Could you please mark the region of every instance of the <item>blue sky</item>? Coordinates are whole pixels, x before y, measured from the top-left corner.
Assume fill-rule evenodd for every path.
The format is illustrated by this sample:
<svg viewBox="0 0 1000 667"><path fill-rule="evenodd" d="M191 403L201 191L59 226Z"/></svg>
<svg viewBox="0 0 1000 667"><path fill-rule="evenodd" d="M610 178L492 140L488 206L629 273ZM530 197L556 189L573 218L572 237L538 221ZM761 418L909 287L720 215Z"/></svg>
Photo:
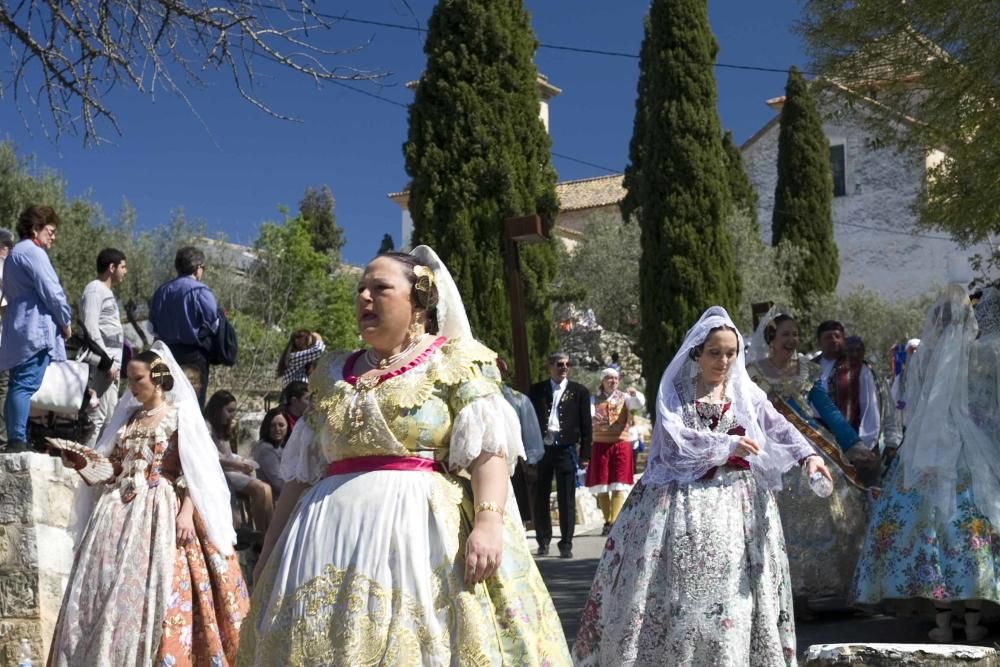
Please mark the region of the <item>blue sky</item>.
<svg viewBox="0 0 1000 667"><path fill-rule="evenodd" d="M337 201L337 222L346 230L345 260L363 264L377 249L384 232L399 240L400 210L384 196L406 184L401 148L407 133L405 109L331 84L318 89L312 82L266 68L256 87L261 98L280 112L302 119L294 123L269 117L241 100L226 76L209 74L206 87L187 91L200 119L177 96L161 91L154 101L130 91L115 91L109 99L119 116L123 137L105 127L110 144L84 148L82 138L65 134L55 146L37 123L26 126L8 99L0 101L0 136L12 140L22 155L34 155L40 164L62 172L73 195L87 194L112 215L126 198L135 208L141 227L167 222L176 207L236 242L252 242L262 221L280 219L279 206L295 209L306 185L329 184ZM553 151L614 169L624 169L632 127L638 70L637 59L563 52L542 48L536 53L537 68L564 92L549 105ZM806 66L801 39L790 30L799 13L798 4L787 0L709 0L710 20L720 46L719 63L773 67ZM537 38L541 43L638 53L647 1L527 0ZM354 86L406 105L413 98L403 84L419 77L424 61L421 33L341 22L321 38L326 46L365 47L341 60L344 65L389 73L379 84L357 82ZM716 68L721 122L742 142L772 117L763 100L782 93L785 75ZM425 26L434 3L428 0L318 2L323 11L362 19ZM562 180L600 175L608 172L555 157L553 162Z"/></svg>

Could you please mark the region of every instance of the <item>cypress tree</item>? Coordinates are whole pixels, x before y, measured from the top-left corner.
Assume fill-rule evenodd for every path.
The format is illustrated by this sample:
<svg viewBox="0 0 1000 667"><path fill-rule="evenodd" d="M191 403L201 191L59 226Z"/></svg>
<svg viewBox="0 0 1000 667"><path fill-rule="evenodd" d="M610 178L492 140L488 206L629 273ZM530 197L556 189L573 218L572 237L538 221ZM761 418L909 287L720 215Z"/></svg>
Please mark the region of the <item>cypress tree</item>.
<svg viewBox="0 0 1000 667"><path fill-rule="evenodd" d="M440 0L430 17L425 47L427 64L409 111L409 132L404 151L407 172L412 178L409 207L413 222L413 244L427 244L435 249L450 269L462 295L475 336L500 354L511 360L511 324L504 270L503 220L508 217L539 214L548 233L559 209L555 191L556 174L550 163L550 140L539 117L539 93L533 56L537 43L530 27L529 16L519 0ZM555 273L556 257L553 239L544 243L523 247L520 252L530 356L536 372L554 344L549 285Z"/></svg>
<svg viewBox="0 0 1000 667"><path fill-rule="evenodd" d="M718 47L709 26L706 0L653 0L645 24L645 35L641 51L636 114L625 183L628 193L622 204L623 218L639 220L642 251L640 261L640 349L647 388L655 392L661 374L683 340L684 334L708 306L723 305L733 314L741 292L725 223L730 207L721 130L716 108L716 88L712 66Z"/></svg>
<svg viewBox="0 0 1000 667"><path fill-rule="evenodd" d="M838 250L834 239L832 216L833 183L830 162L829 145L824 133L816 102L805 79L793 66L789 71L780 121L777 167L778 171L772 220L772 246L786 240L803 249L805 259L792 286L797 308L806 308L811 295L831 293L835 290L839 276Z"/></svg>
<svg viewBox="0 0 1000 667"><path fill-rule="evenodd" d="M732 132L727 130L723 136L723 147L726 157L727 177L730 195L734 211L747 214L752 222L753 227L759 231L757 219L757 211L758 197L750 182L745 170L741 154L733 139Z"/></svg>

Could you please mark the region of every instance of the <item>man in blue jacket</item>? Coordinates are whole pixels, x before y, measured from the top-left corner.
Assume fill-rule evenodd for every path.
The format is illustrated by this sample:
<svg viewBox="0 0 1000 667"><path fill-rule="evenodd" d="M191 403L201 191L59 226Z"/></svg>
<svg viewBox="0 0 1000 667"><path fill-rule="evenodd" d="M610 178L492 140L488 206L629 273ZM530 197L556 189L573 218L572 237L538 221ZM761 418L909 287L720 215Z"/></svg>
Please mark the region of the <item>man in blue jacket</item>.
<svg viewBox="0 0 1000 667"><path fill-rule="evenodd" d="M151 299L149 319L156 334L169 348L180 366L190 366L197 369L201 380L198 396L200 406L204 407L208 387L209 371L208 351L201 342L204 337L215 333L219 325L219 312L216 298L210 289L201 282L205 269L205 254L191 245L177 250L174 263L177 277L159 286Z"/></svg>

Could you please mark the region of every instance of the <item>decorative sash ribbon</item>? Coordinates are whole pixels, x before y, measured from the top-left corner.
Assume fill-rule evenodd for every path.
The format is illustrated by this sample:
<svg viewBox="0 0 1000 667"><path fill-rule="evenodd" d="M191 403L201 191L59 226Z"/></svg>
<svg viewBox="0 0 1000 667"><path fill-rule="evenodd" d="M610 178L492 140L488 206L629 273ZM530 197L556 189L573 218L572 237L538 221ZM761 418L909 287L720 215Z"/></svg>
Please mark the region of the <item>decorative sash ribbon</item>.
<svg viewBox="0 0 1000 667"><path fill-rule="evenodd" d="M425 458L412 456L373 455L349 458L332 462L328 465L326 476L390 470L399 471L438 472L443 473L447 472L440 462Z"/></svg>

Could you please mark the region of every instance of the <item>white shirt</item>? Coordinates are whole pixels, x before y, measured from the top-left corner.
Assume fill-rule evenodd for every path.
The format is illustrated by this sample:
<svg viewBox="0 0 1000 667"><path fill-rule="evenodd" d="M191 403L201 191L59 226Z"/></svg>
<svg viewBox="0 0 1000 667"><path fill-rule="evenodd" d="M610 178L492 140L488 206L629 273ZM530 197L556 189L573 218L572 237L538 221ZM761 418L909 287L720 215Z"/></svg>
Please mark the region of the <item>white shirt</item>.
<svg viewBox="0 0 1000 667"><path fill-rule="evenodd" d="M561 430L558 414L558 406L564 392L568 383L568 379L564 379L558 384L550 379L550 387L553 392L552 403L548 420L547 427L549 432L556 433Z"/></svg>
<svg viewBox="0 0 1000 667"><path fill-rule="evenodd" d="M96 342L113 361L115 368L121 365L124 338L119 309L114 293L101 280L93 280L84 287L80 303L80 318L91 339Z"/></svg>

